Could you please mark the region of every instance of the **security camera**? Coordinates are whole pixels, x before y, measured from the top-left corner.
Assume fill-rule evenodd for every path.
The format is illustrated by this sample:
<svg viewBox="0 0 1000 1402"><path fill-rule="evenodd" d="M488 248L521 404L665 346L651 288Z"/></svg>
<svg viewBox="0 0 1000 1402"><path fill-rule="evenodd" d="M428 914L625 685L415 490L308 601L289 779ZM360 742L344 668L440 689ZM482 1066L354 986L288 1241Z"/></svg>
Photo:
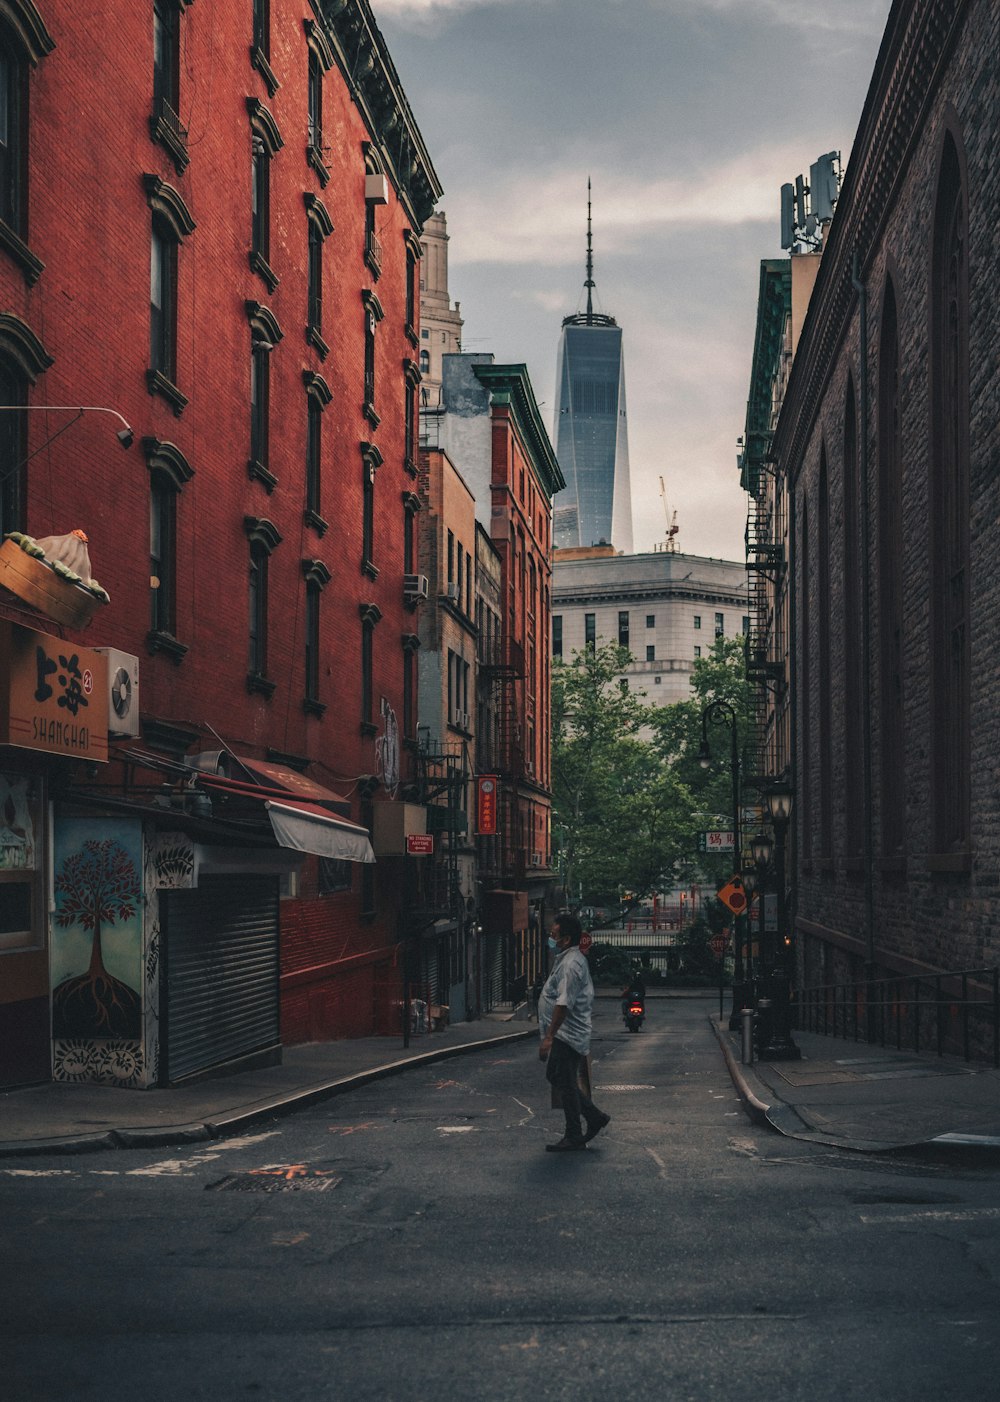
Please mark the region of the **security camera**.
<svg viewBox="0 0 1000 1402"><path fill-rule="evenodd" d="M127 449L132 446L134 439L134 434L131 427L127 426L117 432L117 436L124 449Z"/></svg>

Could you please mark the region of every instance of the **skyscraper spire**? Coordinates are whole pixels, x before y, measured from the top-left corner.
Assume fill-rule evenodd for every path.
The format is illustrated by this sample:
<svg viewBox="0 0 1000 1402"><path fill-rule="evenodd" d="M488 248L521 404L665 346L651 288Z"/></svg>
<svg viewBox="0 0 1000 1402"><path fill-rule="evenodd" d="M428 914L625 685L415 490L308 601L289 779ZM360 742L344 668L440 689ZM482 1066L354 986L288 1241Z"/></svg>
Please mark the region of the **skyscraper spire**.
<svg viewBox="0 0 1000 1402"><path fill-rule="evenodd" d="M595 284L593 277L592 217L591 210L591 180L588 174L588 204L587 227L587 277L585 283L587 291L587 325L593 324L593 308L592 295Z"/></svg>

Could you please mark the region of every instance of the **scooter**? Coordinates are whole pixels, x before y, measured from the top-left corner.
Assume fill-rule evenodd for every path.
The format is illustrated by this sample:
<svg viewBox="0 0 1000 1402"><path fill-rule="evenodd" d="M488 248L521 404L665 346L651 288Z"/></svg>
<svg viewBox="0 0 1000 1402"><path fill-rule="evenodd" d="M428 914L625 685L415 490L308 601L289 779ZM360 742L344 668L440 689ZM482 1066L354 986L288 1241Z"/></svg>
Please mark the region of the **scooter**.
<svg viewBox="0 0 1000 1402"><path fill-rule="evenodd" d="M624 1022L629 1032L637 1032L644 1020L644 1004L640 998L632 996L623 1009Z"/></svg>

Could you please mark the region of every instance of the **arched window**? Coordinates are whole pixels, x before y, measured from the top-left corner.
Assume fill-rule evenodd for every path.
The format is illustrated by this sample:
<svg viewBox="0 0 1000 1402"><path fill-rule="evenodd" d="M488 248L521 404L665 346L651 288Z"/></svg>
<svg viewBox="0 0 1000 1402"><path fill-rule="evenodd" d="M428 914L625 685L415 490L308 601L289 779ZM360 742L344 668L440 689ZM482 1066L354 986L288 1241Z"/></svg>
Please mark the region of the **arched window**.
<svg viewBox="0 0 1000 1402"><path fill-rule="evenodd" d="M828 861L832 859L833 849L832 704L833 680L831 669L831 598L830 524L829 481L825 444L821 450L817 514L817 599L819 771L819 858Z"/></svg>
<svg viewBox="0 0 1000 1402"><path fill-rule="evenodd" d="M963 866L970 843L969 470L969 390L968 275L965 200L960 157L951 133L945 139L938 186L933 235L931 290L931 479L930 483L931 525L931 655L933 836L935 865L950 857Z"/></svg>
<svg viewBox="0 0 1000 1402"><path fill-rule="evenodd" d="M0 245L20 266L29 285L34 285L44 266L28 247L28 195L27 186L29 127L29 73L56 46L32 0L5 0L0 7Z"/></svg>
<svg viewBox="0 0 1000 1402"><path fill-rule="evenodd" d="M327 528L327 522L322 515L322 426L324 409L332 401L332 393L323 377L310 371L303 371L303 377L307 398L306 477L306 498L305 521L323 535Z"/></svg>
<svg viewBox="0 0 1000 1402"><path fill-rule="evenodd" d="M323 562L314 559L301 561L305 583L305 644L304 661L305 689L303 708L309 714L321 717L327 707L320 699L320 650L321 646L320 615L321 595L332 576Z"/></svg>
<svg viewBox="0 0 1000 1402"><path fill-rule="evenodd" d="M265 519L245 517L244 526L249 542L248 600L248 690L270 697L276 684L268 678L269 563L271 554L282 538L272 523Z"/></svg>
<svg viewBox="0 0 1000 1402"><path fill-rule="evenodd" d="M905 782L902 479L903 475L899 335L896 295L891 278L886 281L879 338L878 386L878 536L879 700L881 856L885 869L902 868L905 848Z"/></svg>
<svg viewBox="0 0 1000 1402"><path fill-rule="evenodd" d="M270 266L270 163L283 145L282 138L272 115L257 98L246 98L251 128L251 242L249 261L251 269L260 275L271 293L277 287L279 279Z"/></svg>
<svg viewBox="0 0 1000 1402"><path fill-rule="evenodd" d="M321 360L325 359L330 349L322 335L324 302L323 293L323 249L325 241L333 232L333 225L326 207L318 197L311 193L306 193L304 197L308 224L308 272L306 340L318 351Z"/></svg>
<svg viewBox="0 0 1000 1402"><path fill-rule="evenodd" d="M863 858L864 836L863 730L864 725L861 662L861 566L859 533L860 523L859 507L860 497L857 410L853 378L848 378L844 417L843 462L843 544L844 746L845 856L849 866L855 866Z"/></svg>
<svg viewBox="0 0 1000 1402"><path fill-rule="evenodd" d="M142 442L150 477L150 629L147 640L152 650L165 652L179 662L189 649L177 639L177 568L178 504L182 491L194 474L185 457L175 445L149 437Z"/></svg>
<svg viewBox="0 0 1000 1402"><path fill-rule="evenodd" d="M150 349L147 382L149 390L164 397L179 416L189 401L178 387L177 345L178 341L178 284L179 250L183 241L196 227L185 203L177 191L154 174L145 174L143 180L151 215L150 304Z"/></svg>
<svg viewBox="0 0 1000 1402"><path fill-rule="evenodd" d="M247 301L245 305L251 332L250 396L250 454L248 464L248 476L262 482L270 493L278 481L270 466L270 357L284 334L270 310L255 302Z"/></svg>

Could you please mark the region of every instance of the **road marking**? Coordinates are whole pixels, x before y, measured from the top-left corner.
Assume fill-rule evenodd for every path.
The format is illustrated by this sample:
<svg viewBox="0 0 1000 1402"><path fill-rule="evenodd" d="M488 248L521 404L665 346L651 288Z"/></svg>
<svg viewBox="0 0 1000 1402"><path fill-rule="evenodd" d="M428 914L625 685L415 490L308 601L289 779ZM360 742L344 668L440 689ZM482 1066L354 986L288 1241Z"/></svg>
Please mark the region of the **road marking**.
<svg viewBox="0 0 1000 1402"><path fill-rule="evenodd" d="M344 1136L364 1131L381 1129L382 1126L374 1122L365 1122L357 1125L343 1126L328 1126L328 1133Z"/></svg>
<svg viewBox="0 0 1000 1402"><path fill-rule="evenodd" d="M35 1177L39 1178L61 1176L72 1176L74 1170L61 1169L31 1170L27 1169L2 1169L2 1173L8 1176Z"/></svg>
<svg viewBox="0 0 1000 1402"><path fill-rule="evenodd" d="M602 1085L597 1088L602 1092L623 1092L648 1091L657 1089L654 1085L644 1084Z"/></svg>
<svg viewBox="0 0 1000 1402"><path fill-rule="evenodd" d="M963 1222L986 1219L1000 1219L1000 1208L983 1207L963 1209L951 1211L928 1210L893 1214L862 1214L860 1220L867 1225L892 1225L913 1222Z"/></svg>
<svg viewBox="0 0 1000 1402"><path fill-rule="evenodd" d="M148 1166L128 1170L125 1176L178 1176L192 1173L198 1166L212 1161L219 1157L218 1153L212 1152L198 1155L188 1159L176 1159L160 1161Z"/></svg>
<svg viewBox="0 0 1000 1402"><path fill-rule="evenodd" d="M474 1126L437 1126L438 1132L444 1134L456 1134L476 1132Z"/></svg>

